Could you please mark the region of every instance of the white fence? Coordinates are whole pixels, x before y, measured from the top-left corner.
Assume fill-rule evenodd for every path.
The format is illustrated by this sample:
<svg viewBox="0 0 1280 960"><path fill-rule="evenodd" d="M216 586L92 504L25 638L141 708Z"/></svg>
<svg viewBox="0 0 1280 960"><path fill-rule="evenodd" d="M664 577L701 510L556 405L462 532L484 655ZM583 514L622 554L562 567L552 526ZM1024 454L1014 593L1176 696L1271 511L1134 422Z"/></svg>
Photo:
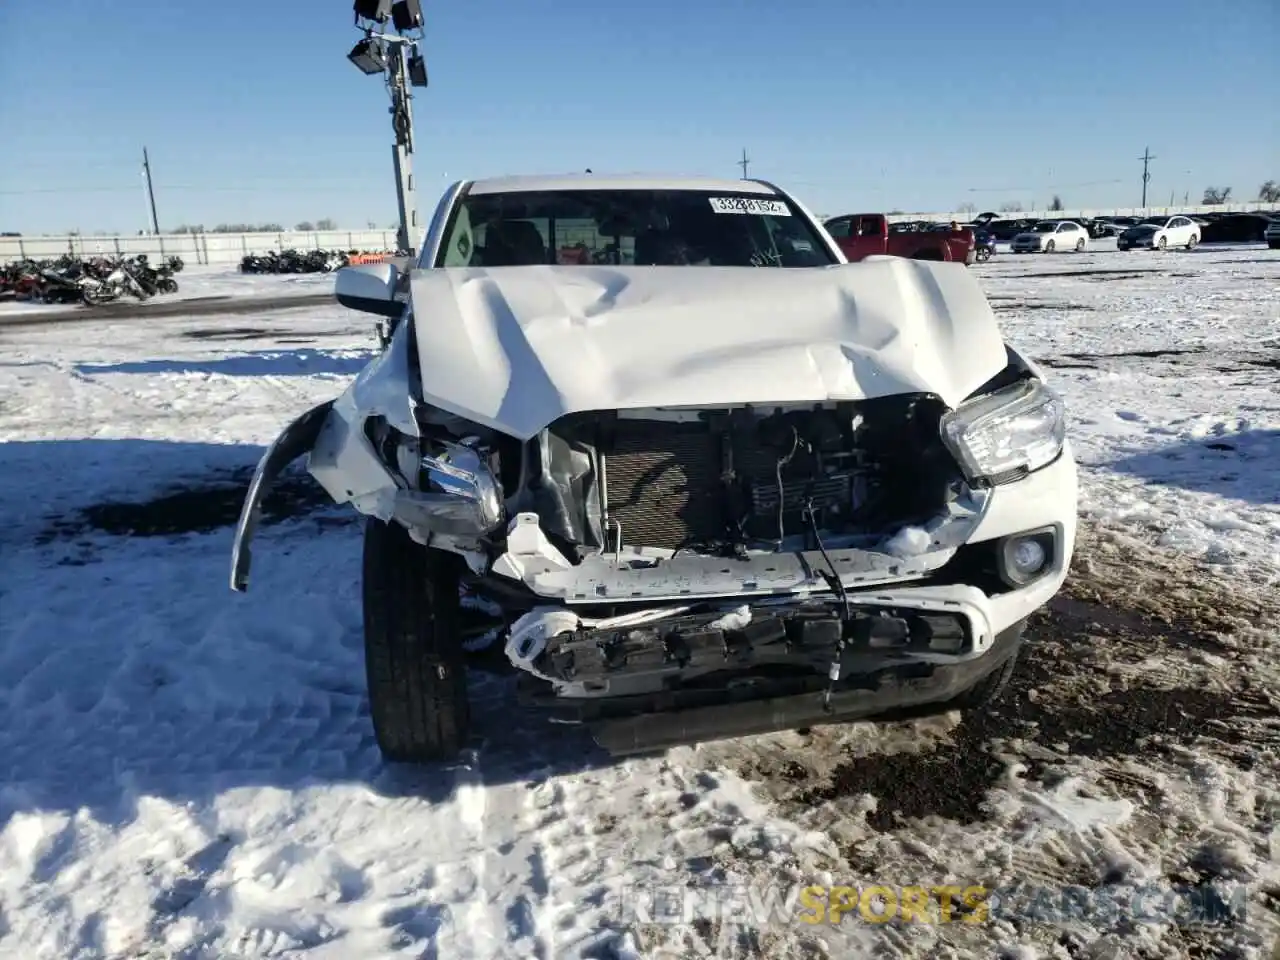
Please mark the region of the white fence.
<svg viewBox="0 0 1280 960"><path fill-rule="evenodd" d="M68 236L0 237L0 264L26 259L43 260L68 255L84 257L146 254L153 261L177 255L188 264L237 264L247 254L258 254L286 249L309 249L379 251L395 250L397 245L396 230L336 230L311 232L169 234L113 236Z"/></svg>
<svg viewBox="0 0 1280 960"><path fill-rule="evenodd" d="M168 234L155 235L0 237L0 264L26 259L43 260L69 254L82 257L145 254L154 260L176 255L191 264L237 264L247 254L257 254L286 249L313 249L375 251L395 250L397 233L393 230L336 230L311 232ZM1215 212L1246 212L1277 209L1280 204L1251 202L1214 205L1050 211L1024 211L1001 213L1000 218L1086 218L1098 216L1150 216ZM933 222L966 221L977 213L894 213L886 218L892 222L923 220ZM856 212L873 212L850 208L839 213L824 214L823 218Z"/></svg>
<svg viewBox="0 0 1280 960"><path fill-rule="evenodd" d="M1280 210L1280 203L1242 202L1213 205L1167 206L1080 209L1056 211L1036 210L998 213L999 219L1022 219L1027 218L1050 219L1085 219L1102 216L1117 216L1142 217L1183 214L1214 213L1242 213ZM953 212L943 213L905 213L888 215L886 219L892 222L916 221L947 222L954 220L965 222L984 211L976 210L966 213ZM873 212L849 209L845 213ZM830 214L825 216L837 216L841 214Z"/></svg>

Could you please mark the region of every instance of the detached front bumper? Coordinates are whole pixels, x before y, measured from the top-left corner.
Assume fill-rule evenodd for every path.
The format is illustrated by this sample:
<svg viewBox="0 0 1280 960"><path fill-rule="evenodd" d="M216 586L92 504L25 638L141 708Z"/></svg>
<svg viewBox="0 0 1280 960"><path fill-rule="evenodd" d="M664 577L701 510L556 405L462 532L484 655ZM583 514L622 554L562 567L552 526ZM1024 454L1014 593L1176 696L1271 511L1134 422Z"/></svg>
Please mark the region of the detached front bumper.
<svg viewBox="0 0 1280 960"><path fill-rule="evenodd" d="M947 710L966 694L1017 656L1023 639L1021 623L1000 632L987 654L949 663L886 663L875 669L854 673L843 679L829 697L825 695L825 677L674 690L660 694L573 700L555 697L532 677L523 675L518 689L521 703L545 711L554 722L585 727L597 743L615 756L649 752L684 744L867 719L917 716Z"/></svg>

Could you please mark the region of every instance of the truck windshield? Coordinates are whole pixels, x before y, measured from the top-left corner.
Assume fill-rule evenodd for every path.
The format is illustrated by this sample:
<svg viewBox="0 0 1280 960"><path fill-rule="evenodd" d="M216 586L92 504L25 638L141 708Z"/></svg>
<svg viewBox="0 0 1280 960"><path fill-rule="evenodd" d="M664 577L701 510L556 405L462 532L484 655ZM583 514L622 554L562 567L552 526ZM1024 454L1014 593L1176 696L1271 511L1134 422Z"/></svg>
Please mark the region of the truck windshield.
<svg viewBox="0 0 1280 960"><path fill-rule="evenodd" d="M451 215L435 266L604 265L818 267L838 262L798 208L777 195L703 191L619 189L510 192L467 196L460 200Z"/></svg>

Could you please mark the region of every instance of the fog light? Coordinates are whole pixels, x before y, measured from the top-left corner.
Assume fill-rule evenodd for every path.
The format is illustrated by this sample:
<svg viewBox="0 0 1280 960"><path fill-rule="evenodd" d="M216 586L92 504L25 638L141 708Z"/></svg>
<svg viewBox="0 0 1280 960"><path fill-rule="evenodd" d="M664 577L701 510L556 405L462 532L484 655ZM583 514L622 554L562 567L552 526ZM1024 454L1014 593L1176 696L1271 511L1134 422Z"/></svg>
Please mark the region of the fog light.
<svg viewBox="0 0 1280 960"><path fill-rule="evenodd" d="M1025 585L1047 570L1053 555L1055 536L1053 532L1042 531L1032 534L1026 534L1008 538L1002 543L1000 551L1000 576L1009 586L1018 587Z"/></svg>
<svg viewBox="0 0 1280 960"><path fill-rule="evenodd" d="M1033 574L1042 568L1046 558L1044 548L1033 540L1025 540L1016 542L1011 553L1011 565L1017 572L1025 574Z"/></svg>

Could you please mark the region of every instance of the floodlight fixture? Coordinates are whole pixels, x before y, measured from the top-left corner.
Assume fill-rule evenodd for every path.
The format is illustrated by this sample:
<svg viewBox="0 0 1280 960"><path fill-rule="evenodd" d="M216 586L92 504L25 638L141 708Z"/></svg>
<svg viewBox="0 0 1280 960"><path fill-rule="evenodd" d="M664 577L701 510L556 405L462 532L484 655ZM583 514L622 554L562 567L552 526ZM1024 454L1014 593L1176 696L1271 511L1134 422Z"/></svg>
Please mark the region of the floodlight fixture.
<svg viewBox="0 0 1280 960"><path fill-rule="evenodd" d="M391 7L391 16L395 30L401 33L411 30L421 29L424 23L420 0L395 0Z"/></svg>
<svg viewBox="0 0 1280 960"><path fill-rule="evenodd" d="M391 15L393 0L354 0L353 9L357 20L363 19L382 24L386 22Z"/></svg>
<svg viewBox="0 0 1280 960"><path fill-rule="evenodd" d="M355 45L348 55L348 59L365 74L370 75L383 73L387 66L385 54L381 46L370 37L366 37Z"/></svg>
<svg viewBox="0 0 1280 960"><path fill-rule="evenodd" d="M410 84L415 87L428 87L428 77L425 59L415 48L407 60L407 71Z"/></svg>

